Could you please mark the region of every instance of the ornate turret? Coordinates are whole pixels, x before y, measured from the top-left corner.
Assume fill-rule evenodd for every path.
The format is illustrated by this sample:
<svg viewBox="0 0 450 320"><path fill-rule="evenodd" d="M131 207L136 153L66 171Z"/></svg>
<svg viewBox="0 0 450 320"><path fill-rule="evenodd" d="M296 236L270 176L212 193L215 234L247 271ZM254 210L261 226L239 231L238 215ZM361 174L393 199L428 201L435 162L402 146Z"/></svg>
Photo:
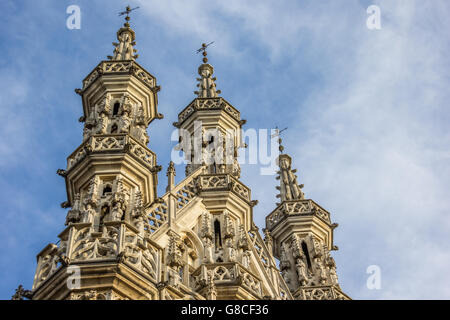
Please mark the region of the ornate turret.
<svg viewBox="0 0 450 320"><path fill-rule="evenodd" d="M129 13L131 12L131 8L127 5L126 11L121 14L126 13L125 22L123 27L117 32L117 39L120 43L112 42L115 47L113 56L108 56L108 59L113 60L133 60L137 59L139 55L134 54L138 51L134 47L136 44L135 39L136 39L134 30L131 29L129 23L130 18Z"/></svg>
<svg viewBox="0 0 450 320"><path fill-rule="evenodd" d="M75 90L82 98L84 115L79 120L84 123L82 143L68 158L66 169L57 172L65 178L68 199L63 207L71 207L67 214L66 223L67 227L60 235L59 245L49 244L38 256L38 264L33 289L33 299L87 299L91 297L109 299L125 297L134 299L157 297L157 288L151 284L159 279L152 265L160 254L160 248L148 243L150 226L144 209L157 199L157 174L161 167L156 164L156 156L147 146L149 139L147 128L151 120L163 117L157 111L157 91L156 78L135 62L135 33L129 25L129 14L131 9L127 7L126 23L117 33L114 54L109 61L103 61L83 80L83 88ZM76 265L81 274L79 284L73 287L61 285L71 273L64 269ZM140 284L125 294L118 288L132 282Z"/></svg>
<svg viewBox="0 0 450 320"><path fill-rule="evenodd" d="M83 88L75 90L82 97L84 126L81 144L67 159L67 168L56 171L66 182L67 198L61 205L67 209L64 229L59 235L59 241L46 246L37 256L37 267L32 290L18 289L12 298L97 300L110 299L159 299L164 300L187 299L246 299L346 299L338 285L334 261L328 252L336 248L333 244L333 230L337 225L331 224L329 213L312 201L304 198L289 156L284 153L281 145L278 159L281 203L267 218L263 238L253 220L253 210L258 201L252 199L250 188L240 181L240 168L237 160L238 148L242 147L241 129L244 124L239 111L223 98L218 96L213 75L214 70L207 60L206 43L202 45L203 62L198 69L200 75L196 97L180 112L174 125L179 129L180 150L184 151L187 161L185 178L175 184L175 165L171 160L166 171L167 185L165 194L157 196L158 173L162 168L156 163L156 155L147 146L149 139L147 128L153 120L162 118L157 109L157 80L135 61L135 34L129 24L131 8L127 7L124 26L117 32L114 55L103 61L83 80ZM276 263L275 257L280 258L280 270Z"/></svg>
<svg viewBox="0 0 450 320"><path fill-rule="evenodd" d="M313 201L305 198L302 191L303 185L299 185L297 181L296 170L291 168L292 158L288 155L282 153L284 149L279 138L280 154L277 160L279 167L277 179L280 180L280 186L275 187L281 192L277 196L281 201L276 209L266 217L266 231L273 239L273 253L280 261L280 268L283 277L295 299L350 299L341 291L338 281L334 259L330 255L330 250L338 250L333 244L333 231L338 225L331 222L329 213Z"/></svg>
<svg viewBox="0 0 450 320"><path fill-rule="evenodd" d="M276 196L282 200L280 201L293 200L304 200L304 194L301 189L303 188L303 184L299 185L297 181L297 177L295 174L297 170L291 168L292 159L288 154L283 154L284 148L282 144L282 139L280 133L288 128L281 131L277 129L274 137L278 137L279 152L279 156L277 159L277 163L280 169L277 173L276 179L280 181L280 185L275 188L281 192Z"/></svg>
<svg viewBox="0 0 450 320"><path fill-rule="evenodd" d="M280 180L280 185L276 188L281 192L276 196L282 200L280 201L293 200L300 200L304 199L304 194L302 191L303 185L299 185L297 181L297 177L295 174L297 170L291 168L292 160L290 156L286 154L280 154L278 158L278 162L279 168L277 179Z"/></svg>
<svg viewBox="0 0 450 320"><path fill-rule="evenodd" d="M216 78L211 76L214 74L214 69L212 65L208 64L207 53L206 49L207 45L203 42L201 50L204 56L203 60L203 64L199 66L198 71L200 78L197 78L198 83L197 86L200 90L193 92L200 98L216 98L221 92L220 90L216 90L216 83L215 85Z"/></svg>
<svg viewBox="0 0 450 320"><path fill-rule="evenodd" d="M231 173L233 176L240 177L240 167L237 160L238 154L238 149L243 146L241 139L241 128L247 122L241 119L239 111L223 98L218 96L222 91L216 89L215 82L216 78L212 77L214 70L213 66L207 63L208 61L206 50L207 46L204 42L198 52L203 52L203 64L199 65L198 72L201 78L197 78L199 90L194 92L197 96L178 116L178 121L173 124L180 129L180 149L184 151L188 164L186 167L186 175L188 175L204 164L207 165L207 169L209 173Z"/></svg>

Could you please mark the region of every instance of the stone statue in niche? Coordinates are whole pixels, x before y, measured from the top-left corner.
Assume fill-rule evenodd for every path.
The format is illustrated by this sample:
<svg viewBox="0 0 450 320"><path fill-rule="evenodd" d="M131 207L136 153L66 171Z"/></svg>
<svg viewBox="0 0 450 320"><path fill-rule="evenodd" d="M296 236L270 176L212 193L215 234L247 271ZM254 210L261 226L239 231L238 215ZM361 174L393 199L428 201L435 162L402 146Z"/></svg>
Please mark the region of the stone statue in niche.
<svg viewBox="0 0 450 320"><path fill-rule="evenodd" d="M312 256L314 258L318 258L322 257L323 253L322 252L322 248L319 241L316 239L310 234L309 236L308 234L307 240L312 246ZM310 247L311 247L311 246L307 246Z"/></svg>
<svg viewBox="0 0 450 320"><path fill-rule="evenodd" d="M120 119L119 122L120 133L128 133L130 128L131 120L130 115L130 111L128 110L124 110Z"/></svg>
<svg viewBox="0 0 450 320"><path fill-rule="evenodd" d="M134 217L134 224L137 229L138 229L138 233L141 238L144 238L145 234L144 235L145 229L144 214L140 212L141 213L137 213Z"/></svg>
<svg viewBox="0 0 450 320"><path fill-rule="evenodd" d="M149 141L149 137L147 133L146 128L144 124L139 123L139 124L136 125L135 133L136 131L136 138L141 142L146 145L147 145Z"/></svg>
<svg viewBox="0 0 450 320"><path fill-rule="evenodd" d="M181 278L180 274L176 271L170 268L168 270L168 284L174 287L178 287L180 282L181 282Z"/></svg>
<svg viewBox="0 0 450 320"><path fill-rule="evenodd" d="M74 200L74 204L71 210L70 209L67 215L66 220L65 226L66 225L68 225L70 223L75 223L79 222L81 218L80 205L80 195L79 193L75 195Z"/></svg>
<svg viewBox="0 0 450 320"><path fill-rule="evenodd" d="M330 278L331 284L334 285L338 285L338 277L336 271L336 264L334 258L332 257L331 256L328 250L326 245L324 245L325 259L325 265L328 271Z"/></svg>
<svg viewBox="0 0 450 320"><path fill-rule="evenodd" d="M98 115L103 114L108 117L111 111L111 94L107 92L104 98L98 105Z"/></svg>
<svg viewBox="0 0 450 320"><path fill-rule="evenodd" d="M248 269L250 265L251 254L250 250L245 250L242 254L242 264L244 267Z"/></svg>
<svg viewBox="0 0 450 320"><path fill-rule="evenodd" d="M145 124L145 118L144 109L142 105L142 103L138 102L137 105L136 118L136 122L139 123Z"/></svg>
<svg viewBox="0 0 450 320"><path fill-rule="evenodd" d="M92 127L90 127L85 123L83 130L83 141L87 140L91 135L92 133Z"/></svg>
<svg viewBox="0 0 450 320"><path fill-rule="evenodd" d="M319 258L315 258L314 261L318 275L319 283L324 284L326 284L327 279L327 275L325 267L321 259Z"/></svg>
<svg viewBox="0 0 450 320"><path fill-rule="evenodd" d="M338 282L338 277L336 272L336 268L335 266L333 267L328 267L329 274L330 276L331 284L334 285L339 285Z"/></svg>
<svg viewBox="0 0 450 320"><path fill-rule="evenodd" d="M235 235L235 233L234 224L229 212L225 210L224 213L224 223L225 227L224 234L226 238L230 238L233 239Z"/></svg>
<svg viewBox="0 0 450 320"><path fill-rule="evenodd" d="M236 252L234 247L232 238L228 238L225 240L226 252L226 258L228 262L235 262L236 260Z"/></svg>
<svg viewBox="0 0 450 320"><path fill-rule="evenodd" d="M285 249L286 244L283 243L282 247L281 245L280 263L280 268L281 270L285 270L289 269L291 265L289 260L288 259L286 252L286 247Z"/></svg>
<svg viewBox="0 0 450 320"><path fill-rule="evenodd" d="M211 238L207 237L205 237L204 240L204 263L212 263L214 262L213 255L213 243Z"/></svg>
<svg viewBox="0 0 450 320"><path fill-rule="evenodd" d="M96 125L97 124L95 111L95 107L90 110L90 111L85 122L85 128L91 129L92 130Z"/></svg>
<svg viewBox="0 0 450 320"><path fill-rule="evenodd" d="M94 218L95 212L95 211L91 202L88 201L85 205L85 208L82 214L82 222L85 223L92 223Z"/></svg>
<svg viewBox="0 0 450 320"><path fill-rule="evenodd" d="M93 177L90 181L88 192L87 196L85 201L90 201L94 204L96 204L98 199L98 179L97 177Z"/></svg>
<svg viewBox="0 0 450 320"><path fill-rule="evenodd" d="M124 214L123 205L121 201L115 201L110 215L111 217L111 221L121 221L123 217Z"/></svg>
<svg viewBox="0 0 450 320"><path fill-rule="evenodd" d="M95 105L93 109L92 107L92 110L88 111L88 115L84 123L83 134L83 141L87 140L94 132L95 129L97 125L97 117L95 113Z"/></svg>
<svg viewBox="0 0 450 320"><path fill-rule="evenodd" d="M242 225L243 224L239 225L239 237L238 244L239 248L243 248L241 249L247 250L249 246L248 245L248 241L244 226Z"/></svg>
<svg viewBox="0 0 450 320"><path fill-rule="evenodd" d="M299 281L302 286L306 285L308 278L306 268L306 266L302 258L297 258L296 261L296 266L298 278Z"/></svg>
<svg viewBox="0 0 450 320"><path fill-rule="evenodd" d="M240 178L241 170L241 168L240 167L237 159L234 159L232 167L232 175L238 178Z"/></svg>
<svg viewBox="0 0 450 320"><path fill-rule="evenodd" d="M96 129L96 133L99 134L105 134L107 130L108 120L108 118L106 114L102 113L99 114L99 119L98 124Z"/></svg>

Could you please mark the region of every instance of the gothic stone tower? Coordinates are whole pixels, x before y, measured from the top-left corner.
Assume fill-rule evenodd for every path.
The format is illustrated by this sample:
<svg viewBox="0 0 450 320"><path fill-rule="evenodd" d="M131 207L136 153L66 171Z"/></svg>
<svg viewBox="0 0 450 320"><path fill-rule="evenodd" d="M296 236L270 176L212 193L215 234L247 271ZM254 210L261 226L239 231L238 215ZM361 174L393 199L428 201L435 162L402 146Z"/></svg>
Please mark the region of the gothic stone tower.
<svg viewBox="0 0 450 320"><path fill-rule="evenodd" d="M333 231L338 225L331 222L329 213L312 200L306 199L302 191L303 185L299 185L295 174L297 170L291 168L292 160L290 156L282 153L284 148L281 144L281 138L279 138L280 148L280 154L277 160L279 167L277 179L281 180L280 185L276 187L280 192L277 197L281 199L281 203L277 203L277 208L266 217L266 232L273 242L273 254L280 262L279 267L284 280L292 294L294 299L307 300L313 300L350 299L342 291L339 285L338 280L335 261L330 255L330 251L339 249L333 244Z"/></svg>
<svg viewBox="0 0 450 320"><path fill-rule="evenodd" d="M68 209L65 229L60 234L58 244L49 244L37 256L37 268L32 290L18 289L14 298L29 297L33 299L186 299L347 299L339 287L329 250L333 249L332 230L328 213L310 200L305 200L296 180L289 155L279 155L282 203L268 216L264 240L253 221L253 210L258 201L252 199L250 188L240 181L240 169L237 160L237 149L243 146L240 131L246 120L241 120L240 112L222 97L216 88L213 67L207 63L206 44L202 48L204 57L199 69L198 88L195 99L180 112L174 125L179 129L180 140L179 149L183 151L188 162L184 179L176 185L174 163L170 163L167 169L167 186L165 195L157 196L157 174L162 168L156 164L156 155L146 147L149 140L146 130L151 121L162 117L157 110L157 80L136 62L135 34L129 25L127 21L117 34L114 55L102 62L83 80L83 88L75 91L82 97L84 116L79 120L84 122L83 142L68 158L66 169L57 172L65 178L68 198L62 205ZM279 269L275 257L281 260Z"/></svg>
<svg viewBox="0 0 450 320"><path fill-rule="evenodd" d="M83 88L75 90L82 98L84 115L79 120L84 123L83 142L67 159L67 170L57 170L65 179L68 199L62 207L71 207L67 214L66 228L59 236L59 245L50 244L38 254L38 264L33 287L33 299L61 299L90 297L94 289L97 298L111 299L124 297L123 292L127 292L126 297L132 299L153 299L158 297L157 290L151 281L157 281L158 265L162 249L146 237L144 208L156 199L157 173L160 169L156 164L156 155L146 147L149 140L146 130L151 121L162 116L157 111L157 93L159 89L155 78L136 62L135 33L130 27L127 21L117 33L114 55L103 61L83 80ZM82 288L67 289L67 277L71 275L70 265L79 268ZM134 270L146 271L145 277Z"/></svg>

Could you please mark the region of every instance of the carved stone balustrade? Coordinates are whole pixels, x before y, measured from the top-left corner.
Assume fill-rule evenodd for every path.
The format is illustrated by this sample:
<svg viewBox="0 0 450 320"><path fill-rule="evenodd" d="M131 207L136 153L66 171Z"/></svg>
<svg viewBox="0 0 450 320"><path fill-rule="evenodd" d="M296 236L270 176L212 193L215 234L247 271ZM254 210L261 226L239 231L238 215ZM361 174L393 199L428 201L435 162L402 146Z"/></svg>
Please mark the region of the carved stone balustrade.
<svg viewBox="0 0 450 320"><path fill-rule="evenodd" d="M156 85L156 80L153 76L140 66L136 61L130 60L121 60L119 61L104 61L100 62L98 66L83 80L83 86L82 91L86 90L98 77L105 74L133 74L147 86L154 91L159 89Z"/></svg>
<svg viewBox="0 0 450 320"><path fill-rule="evenodd" d="M218 263L203 265L193 272L192 276L194 280L194 286L198 291L205 283L206 279L202 279L202 276L210 274L216 286L227 285L231 285L242 286L257 298L262 298L262 285L260 279L248 270L238 263L230 262L228 263Z"/></svg>
<svg viewBox="0 0 450 320"><path fill-rule="evenodd" d="M201 174L203 169L199 168L194 173L187 177L174 188L161 197L161 200L152 204L146 209L149 225L149 231L152 233L159 229L168 220L169 200L169 195L174 195L175 199L175 206L177 211L179 212L189 204L197 195L197 177Z"/></svg>
<svg viewBox="0 0 450 320"><path fill-rule="evenodd" d="M125 152L131 155L150 169L154 166L156 155L144 145L130 135L124 134L107 134L105 135L93 135L77 148L67 159L67 172L71 169L89 154L95 153L116 152Z"/></svg>
<svg viewBox="0 0 450 320"><path fill-rule="evenodd" d="M238 180L232 176L228 174L209 174L207 175L202 175L198 177L197 185L200 191L215 191L226 190L231 191L244 200L250 203L251 199L250 189Z"/></svg>
<svg viewBox="0 0 450 320"><path fill-rule="evenodd" d="M313 287L301 288L293 294L297 299L302 300L349 300L350 298L339 289L333 286L316 286L318 287Z"/></svg>
<svg viewBox="0 0 450 320"><path fill-rule="evenodd" d="M162 253L162 249L148 239L142 237L136 227L124 221L111 221L103 223L104 225L98 233L90 223L71 223L60 235L61 240L59 246L50 243L38 256L38 263L36 275L34 280L33 291L40 286L64 265L81 265L88 262L110 261L123 263L138 272L148 279L156 284L160 279L160 264Z"/></svg>
<svg viewBox="0 0 450 320"><path fill-rule="evenodd" d="M315 216L330 224L331 223L330 216L329 212L328 212L317 204L312 200L293 200L291 201L285 201L280 205L271 213L266 217L266 224L269 229L273 229L276 225L286 217L290 215Z"/></svg>
<svg viewBox="0 0 450 320"><path fill-rule="evenodd" d="M186 108L181 111L178 117L178 122L173 124L178 127L193 113L197 111L204 110L223 110L227 113L233 118L238 121L241 121L240 112L229 103L223 98L219 97L215 98L197 98L192 101Z"/></svg>

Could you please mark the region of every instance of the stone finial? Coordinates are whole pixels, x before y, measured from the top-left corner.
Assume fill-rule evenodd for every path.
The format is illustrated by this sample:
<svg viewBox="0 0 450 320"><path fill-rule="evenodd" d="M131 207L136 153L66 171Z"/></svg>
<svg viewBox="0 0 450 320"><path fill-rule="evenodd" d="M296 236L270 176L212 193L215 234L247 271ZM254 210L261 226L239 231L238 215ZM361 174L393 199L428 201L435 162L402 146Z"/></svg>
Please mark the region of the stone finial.
<svg viewBox="0 0 450 320"><path fill-rule="evenodd" d="M206 295L208 300L216 300L217 298L217 292L214 280L214 276L212 271L209 271L208 274Z"/></svg>
<svg viewBox="0 0 450 320"><path fill-rule="evenodd" d="M282 200L280 201L299 200L304 199L304 194L302 191L303 185L299 185L297 181L297 177L295 174L297 170L291 168L292 159L289 155L285 154L280 154L277 160L278 165L280 169L277 173L278 175L276 179L280 180L280 186L275 187L280 191L280 194L276 196Z"/></svg>
<svg viewBox="0 0 450 320"><path fill-rule="evenodd" d="M200 98L213 98L218 96L221 92L220 90L216 90L216 83L215 85L216 78L212 76L214 72L214 68L210 64L206 63L208 62L206 49L207 45L203 43L201 48L196 52L202 52L203 56L204 56L203 60L203 64L199 66L198 71L200 78L197 78L198 83L197 86L200 90L193 92Z"/></svg>
<svg viewBox="0 0 450 320"><path fill-rule="evenodd" d="M167 186L166 191L168 191L172 190L175 185L175 177L176 173L173 160L172 162L171 160L167 169L167 173L166 174L168 178L168 182Z"/></svg>
<svg viewBox="0 0 450 320"><path fill-rule="evenodd" d="M178 268L184 265L184 260L183 262L181 251L180 253L181 238L177 233L171 230L169 230L168 234L169 238L169 242L167 248L167 264L172 267Z"/></svg>
<svg viewBox="0 0 450 320"><path fill-rule="evenodd" d="M125 11L120 14L126 14L125 22L123 27L118 30L117 35L117 40L120 42L114 42L112 43L115 47L113 54L113 56L108 56L108 59L113 60L133 60L137 59L139 55L135 54L138 51L133 47L136 45L135 38L135 34L134 30L130 28L129 21L130 19L128 15L134 9L130 9L128 6Z"/></svg>

